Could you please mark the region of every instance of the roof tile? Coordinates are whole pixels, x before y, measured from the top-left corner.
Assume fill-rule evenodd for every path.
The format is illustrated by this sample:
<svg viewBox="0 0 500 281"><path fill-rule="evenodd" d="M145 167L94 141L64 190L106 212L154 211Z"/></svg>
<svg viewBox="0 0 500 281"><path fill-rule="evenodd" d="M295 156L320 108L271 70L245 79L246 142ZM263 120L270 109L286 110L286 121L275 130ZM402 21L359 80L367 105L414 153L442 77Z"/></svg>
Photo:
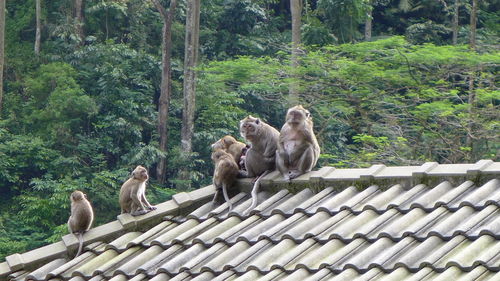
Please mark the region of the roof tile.
<svg viewBox="0 0 500 281"><path fill-rule="evenodd" d="M208 202L215 192L213 186L176 196L174 200L159 204L159 210L137 217L122 215L116 221L89 231L85 236L85 253L73 260L65 260L77 241L73 235L65 237L63 241L27 253L10 256L7 263L0 264L0 276L24 279L29 275L34 280L158 280L412 280L444 280L499 279L500 271L500 180L495 178L497 162L481 161L474 164L444 165L429 162L421 166L389 167L378 165L363 169L342 169L326 168L310 173L291 183L296 191L297 185L305 185L296 195L285 189L273 191L273 187L285 187L289 184L281 179L276 172L264 177L257 207L248 214L244 213L253 199L244 191L231 198L234 208L228 213L228 203L218 205ZM317 192L317 182L327 186ZM186 216L181 210L195 209ZM18 272L11 272L16 263ZM390 179L386 183L378 179ZM436 177L429 181L425 177Z"/></svg>

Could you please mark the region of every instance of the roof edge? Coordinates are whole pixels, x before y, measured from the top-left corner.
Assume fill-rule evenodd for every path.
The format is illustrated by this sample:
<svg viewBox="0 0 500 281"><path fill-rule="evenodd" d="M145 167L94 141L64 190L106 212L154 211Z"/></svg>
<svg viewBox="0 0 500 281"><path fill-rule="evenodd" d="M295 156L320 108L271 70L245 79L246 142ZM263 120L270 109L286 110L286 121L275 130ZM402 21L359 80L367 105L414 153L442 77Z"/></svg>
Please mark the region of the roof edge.
<svg viewBox="0 0 500 281"><path fill-rule="evenodd" d="M104 241L109 242L123 234L130 231L143 230L162 221L165 216L170 215L178 215L188 210L198 206L215 194L215 188L211 185L189 192L182 192L174 195L173 199L156 205L157 209L141 216L132 216L129 214L121 214L117 216L117 220L92 228L84 234L84 246L98 241ZM69 234L62 237L62 241L51 244L23 253L16 253L6 257L6 261L0 264L0 278L19 270L34 268L52 259L72 256L76 251L78 247L78 240L73 234Z"/></svg>

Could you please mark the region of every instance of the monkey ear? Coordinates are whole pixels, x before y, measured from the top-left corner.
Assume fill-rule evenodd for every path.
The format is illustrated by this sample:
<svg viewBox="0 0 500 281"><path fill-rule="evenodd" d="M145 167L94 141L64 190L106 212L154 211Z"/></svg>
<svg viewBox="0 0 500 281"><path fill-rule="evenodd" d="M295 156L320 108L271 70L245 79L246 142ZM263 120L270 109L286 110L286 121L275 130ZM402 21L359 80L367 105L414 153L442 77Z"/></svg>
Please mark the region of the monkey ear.
<svg viewBox="0 0 500 281"><path fill-rule="evenodd" d="M306 112L306 117L310 117L310 113L307 109Z"/></svg>

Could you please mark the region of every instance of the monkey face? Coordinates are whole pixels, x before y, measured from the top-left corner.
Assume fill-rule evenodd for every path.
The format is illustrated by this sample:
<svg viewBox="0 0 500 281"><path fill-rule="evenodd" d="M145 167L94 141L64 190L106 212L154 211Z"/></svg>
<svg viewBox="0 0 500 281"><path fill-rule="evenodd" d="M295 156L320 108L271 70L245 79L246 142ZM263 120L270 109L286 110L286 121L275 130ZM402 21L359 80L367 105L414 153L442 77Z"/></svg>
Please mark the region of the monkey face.
<svg viewBox="0 0 500 281"><path fill-rule="evenodd" d="M148 176L147 169L139 165L139 166L136 167L132 173L133 177L142 181L144 181L148 180Z"/></svg>
<svg viewBox="0 0 500 281"><path fill-rule="evenodd" d="M244 119L240 121L240 131L241 135L245 138L247 138L250 136L258 135L259 130L262 124L259 118L251 117L253 116L249 116Z"/></svg>
<svg viewBox="0 0 500 281"><path fill-rule="evenodd" d="M305 109L300 105L299 105L289 109L287 113L286 122L292 125L295 125L303 123L306 119L310 117L310 115L309 111Z"/></svg>

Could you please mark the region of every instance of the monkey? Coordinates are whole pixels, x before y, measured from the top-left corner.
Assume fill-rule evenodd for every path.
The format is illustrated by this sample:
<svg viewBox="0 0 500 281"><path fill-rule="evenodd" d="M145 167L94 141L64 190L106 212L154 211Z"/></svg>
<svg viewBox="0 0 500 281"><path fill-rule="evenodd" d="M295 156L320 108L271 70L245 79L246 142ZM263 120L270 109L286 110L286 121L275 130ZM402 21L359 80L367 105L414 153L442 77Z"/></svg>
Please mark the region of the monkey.
<svg viewBox="0 0 500 281"><path fill-rule="evenodd" d="M71 203L71 214L68 221L68 228L70 233L74 234L78 238L79 242L79 246L78 251L75 258L81 254L83 246L83 233L89 230L92 224L94 217L93 210L91 205L87 198L86 194L77 190L72 193L70 197Z"/></svg>
<svg viewBox="0 0 500 281"><path fill-rule="evenodd" d="M283 175L285 180L291 180L305 173L310 172L317 162L320 152L320 148L313 130L313 122L309 111L303 108L302 105L291 107L287 112L286 117L286 121L280 132L278 147L276 155L276 165L281 174Z"/></svg>
<svg viewBox="0 0 500 281"><path fill-rule="evenodd" d="M241 156L240 157L240 161L239 159L238 165L240 169L241 170L246 171L245 161L246 159L246 154L248 150L250 147L249 145L245 145L247 146L243 147Z"/></svg>
<svg viewBox="0 0 500 281"><path fill-rule="evenodd" d="M131 177L122 185L120 190L119 201L121 208L121 213L129 213L133 216L143 215L151 211L156 209L156 207L151 205L147 200L145 195L146 183L149 177L147 171L145 167L138 165L134 170Z"/></svg>
<svg viewBox="0 0 500 281"><path fill-rule="evenodd" d="M236 179L239 172L238 166L232 155L222 149L218 149L212 153L211 157L215 164L215 167L213 177L213 183L216 189L216 191L212 203L215 204L216 200L221 189L222 189L224 198L229 206L229 213L232 209L232 204L227 193L227 189L231 187Z"/></svg>
<svg viewBox="0 0 500 281"><path fill-rule="evenodd" d="M242 168L239 164L244 152L245 147L246 149L246 144L238 141L233 137L229 135L228 134L211 145L212 150L213 152L219 149L221 149L230 154L234 159L240 168Z"/></svg>
<svg viewBox="0 0 500 281"><path fill-rule="evenodd" d="M246 151L245 162L246 171L241 171L240 175L244 177L256 177L252 190L252 204L245 212L252 210L257 204L257 195L260 183L260 179L266 175L271 171L275 169L275 160L279 133L276 129L257 118L253 117L249 115L249 116L240 121L240 134L246 141L250 142L250 148Z"/></svg>

